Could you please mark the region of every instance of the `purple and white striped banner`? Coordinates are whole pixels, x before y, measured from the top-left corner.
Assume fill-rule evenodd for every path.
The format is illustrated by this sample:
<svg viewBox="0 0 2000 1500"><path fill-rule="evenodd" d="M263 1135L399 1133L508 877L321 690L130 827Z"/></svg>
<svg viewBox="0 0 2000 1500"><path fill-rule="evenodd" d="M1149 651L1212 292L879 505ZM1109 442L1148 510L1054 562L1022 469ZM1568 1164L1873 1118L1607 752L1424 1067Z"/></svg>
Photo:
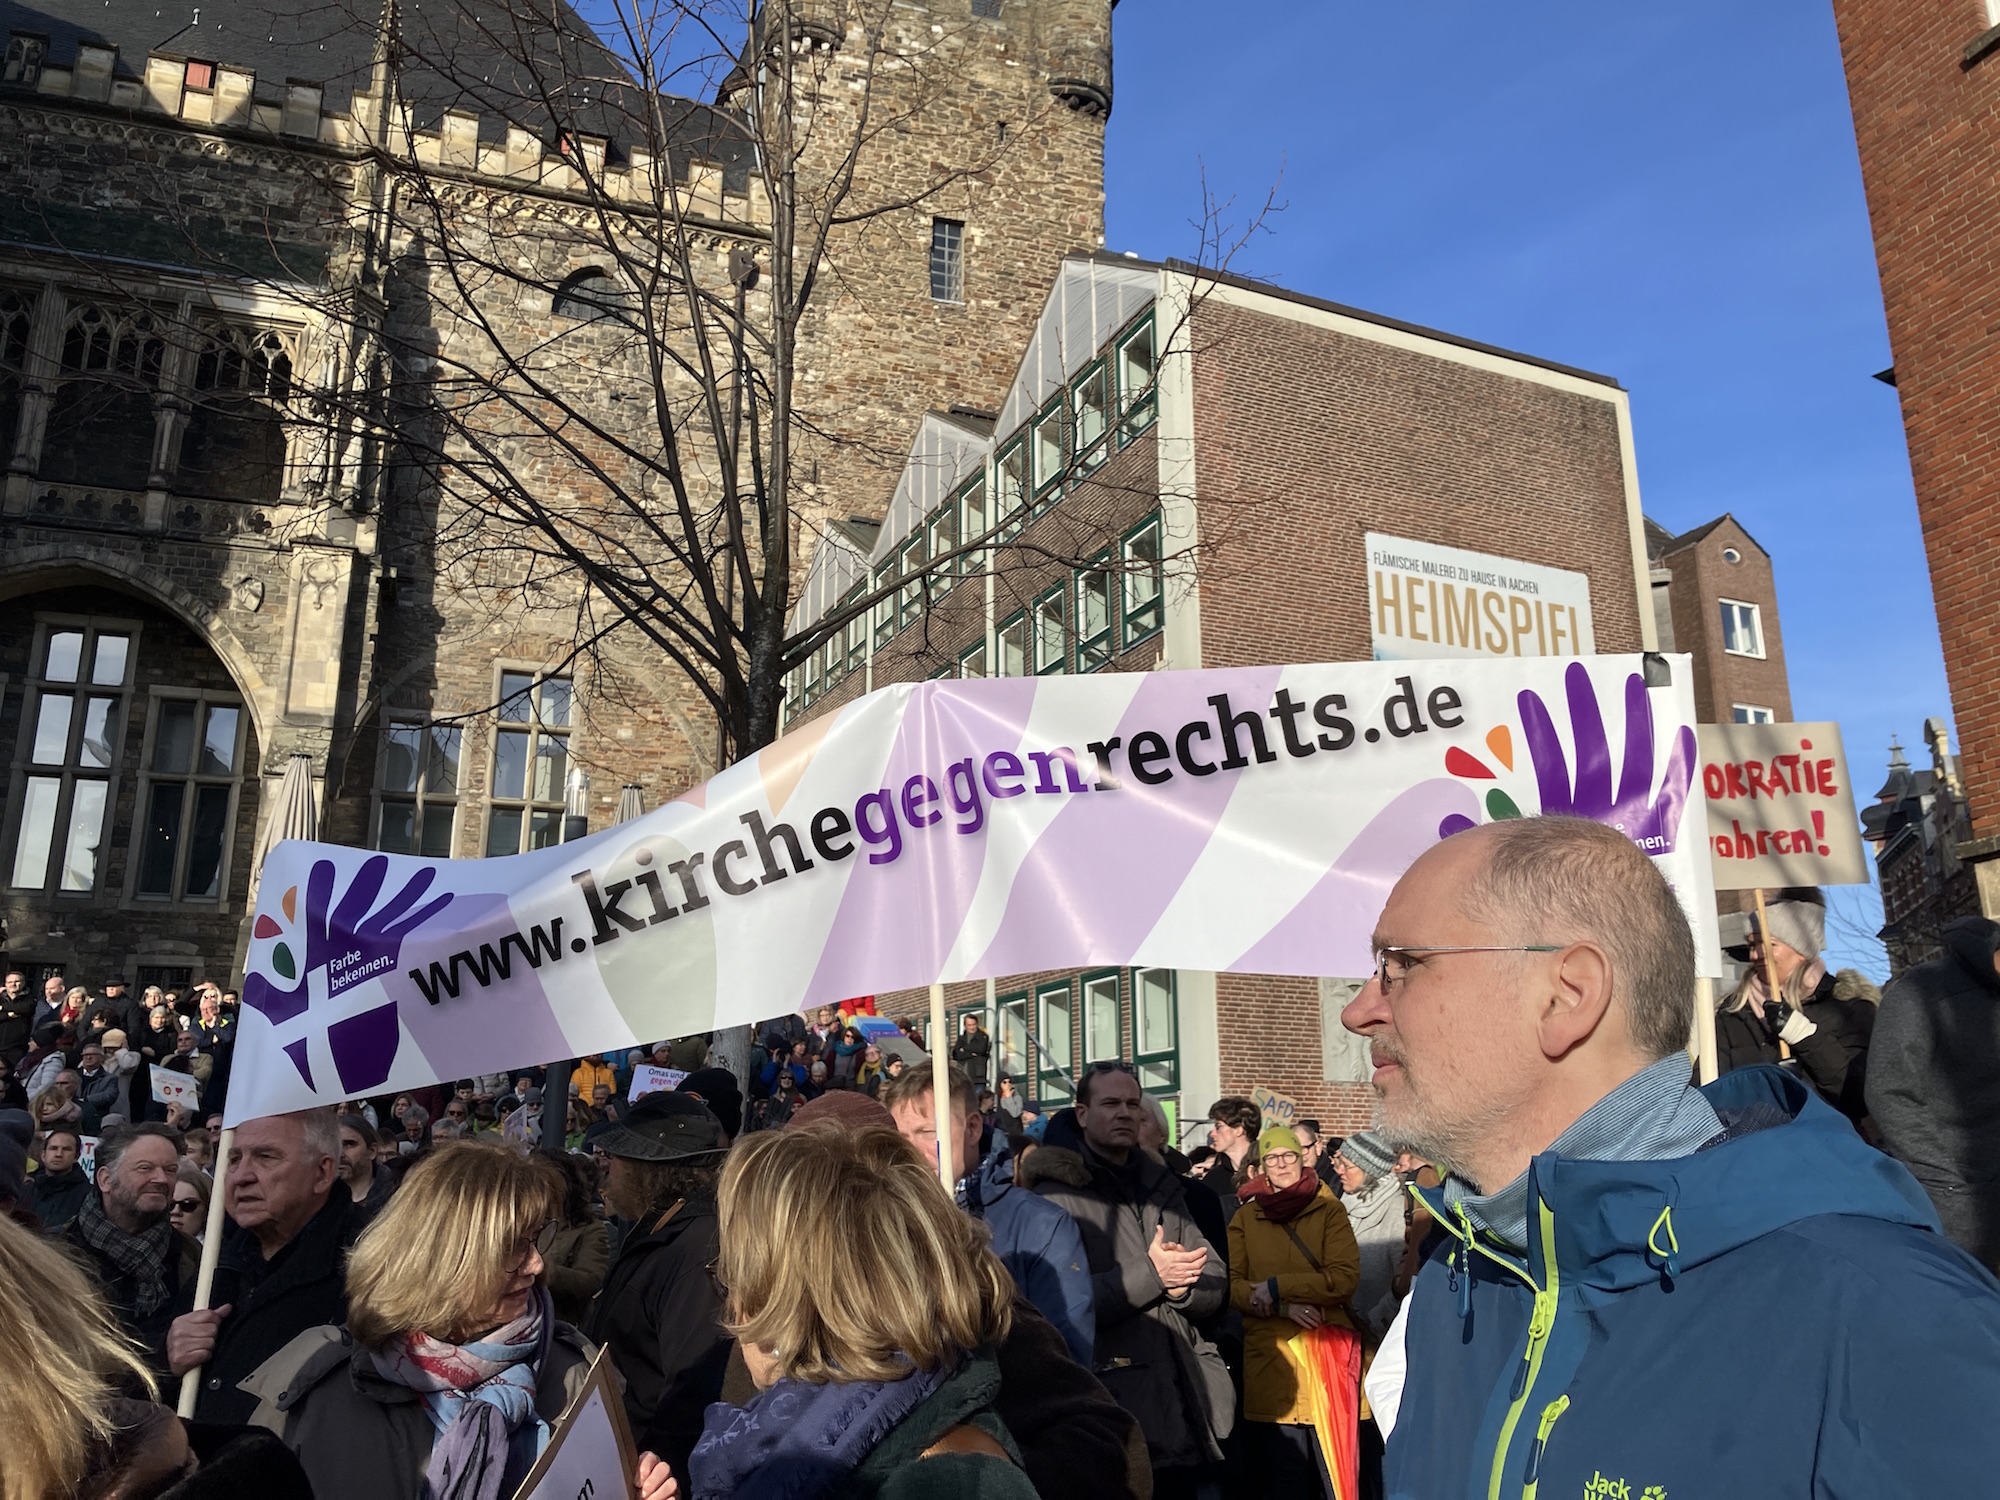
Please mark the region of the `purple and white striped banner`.
<svg viewBox="0 0 2000 1500"><path fill-rule="evenodd" d="M957 980L1080 966L1131 965L1314 976L1366 974L1371 928L1397 876L1440 837L1489 819L1565 811L1616 825L1653 856L1681 896L1706 957L1718 944L1701 809L1687 815L1696 758L1689 658L1665 657L1671 685L1647 689L1642 657L1355 663L895 684L803 726L679 800L581 841L504 859L442 862L297 841L278 845L262 874L228 1106L228 1122L559 1057L594 1054L854 996Z"/></svg>

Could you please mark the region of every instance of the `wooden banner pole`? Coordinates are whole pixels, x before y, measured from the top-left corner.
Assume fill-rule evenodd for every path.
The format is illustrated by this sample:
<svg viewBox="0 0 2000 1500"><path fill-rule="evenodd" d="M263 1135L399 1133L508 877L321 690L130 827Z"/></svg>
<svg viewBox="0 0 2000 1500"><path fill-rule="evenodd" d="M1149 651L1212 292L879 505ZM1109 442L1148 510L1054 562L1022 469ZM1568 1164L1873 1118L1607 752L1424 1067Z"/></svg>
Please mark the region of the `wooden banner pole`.
<svg viewBox="0 0 2000 1500"><path fill-rule="evenodd" d="M211 1193L193 1309L200 1312L208 1309L222 1242L229 1155L233 1145L234 1126L223 1129L214 1160L216 1174ZM203 1367L198 1365L184 1373L176 1412L182 1419L193 1419Z"/></svg>
<svg viewBox="0 0 2000 1500"><path fill-rule="evenodd" d="M949 1074L950 1064L943 983L933 983L929 988L929 1027L928 1034L937 1139L939 1177L948 1194L955 1194L956 1184L951 1162L949 1142L953 1137L954 1124L950 1097Z"/></svg>

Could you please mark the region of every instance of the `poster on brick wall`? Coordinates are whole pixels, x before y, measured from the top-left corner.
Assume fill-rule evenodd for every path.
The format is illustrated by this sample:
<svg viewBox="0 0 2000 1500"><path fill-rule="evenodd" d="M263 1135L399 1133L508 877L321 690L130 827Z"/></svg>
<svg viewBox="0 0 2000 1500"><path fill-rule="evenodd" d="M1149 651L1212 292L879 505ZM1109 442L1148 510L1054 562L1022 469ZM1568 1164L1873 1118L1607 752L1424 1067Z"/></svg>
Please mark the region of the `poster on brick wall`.
<svg viewBox="0 0 2000 1500"><path fill-rule="evenodd" d="M1702 823L1689 809L1697 756L1689 658L1671 657L1651 688L1640 656L1319 664L892 684L816 719L654 812L571 843L494 860L434 860L291 840L268 856L253 917L227 1120L631 1046L886 991L1063 968L1136 966L1304 976L1369 973L1371 928L1397 877L1438 840L1488 821L1559 811L1615 826L1645 851L1674 887L1707 955L1720 952Z"/></svg>
<svg viewBox="0 0 2000 1500"><path fill-rule="evenodd" d="M1374 658L1379 661L1586 656L1595 652L1588 577L1582 573L1373 532L1365 534L1368 599Z"/></svg>
<svg viewBox="0 0 2000 1500"><path fill-rule="evenodd" d="M1703 724L1697 729L1714 883L1718 890L1869 883L1869 871L1838 723Z"/></svg>

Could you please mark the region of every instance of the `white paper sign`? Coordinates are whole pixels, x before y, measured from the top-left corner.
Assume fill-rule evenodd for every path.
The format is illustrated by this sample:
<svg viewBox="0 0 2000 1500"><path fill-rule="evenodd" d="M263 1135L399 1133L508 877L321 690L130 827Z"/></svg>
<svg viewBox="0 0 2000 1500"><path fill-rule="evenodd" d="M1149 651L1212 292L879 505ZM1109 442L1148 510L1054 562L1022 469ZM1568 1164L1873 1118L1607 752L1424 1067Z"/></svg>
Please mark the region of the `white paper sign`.
<svg viewBox="0 0 2000 1500"><path fill-rule="evenodd" d="M79 1163L87 1179L94 1183L95 1159L99 1138L92 1136L80 1137Z"/></svg>
<svg viewBox="0 0 2000 1500"><path fill-rule="evenodd" d="M151 1068L151 1089L153 1102L179 1104L192 1111L199 1110L201 1086L192 1076L174 1071L154 1064Z"/></svg>
<svg viewBox="0 0 2000 1500"><path fill-rule="evenodd" d="M1582 573L1398 537L1367 532L1365 536L1369 606L1374 659L1381 661L1445 658L1570 657L1594 654L1588 578Z"/></svg>
<svg viewBox="0 0 2000 1500"><path fill-rule="evenodd" d="M673 1091L688 1075L683 1071L648 1065L635 1066L628 1099L635 1102L644 1096L652 1093Z"/></svg>
<svg viewBox="0 0 2000 1500"><path fill-rule="evenodd" d="M625 1425L622 1401L611 1384L605 1366L606 1351L600 1350L581 1396L559 1422L543 1452L517 1492L514 1500L629 1500L636 1461Z"/></svg>

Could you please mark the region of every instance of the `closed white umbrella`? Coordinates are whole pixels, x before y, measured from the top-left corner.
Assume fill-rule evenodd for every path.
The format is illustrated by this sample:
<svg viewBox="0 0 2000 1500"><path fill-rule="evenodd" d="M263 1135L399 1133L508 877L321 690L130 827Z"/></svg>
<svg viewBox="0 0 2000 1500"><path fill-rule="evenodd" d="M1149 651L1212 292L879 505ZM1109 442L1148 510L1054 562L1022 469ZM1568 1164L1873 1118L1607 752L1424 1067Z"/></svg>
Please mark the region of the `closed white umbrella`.
<svg viewBox="0 0 2000 1500"><path fill-rule="evenodd" d="M628 783L622 787L616 810L614 821L618 823L630 821L643 815L645 811L640 787L636 784Z"/></svg>
<svg viewBox="0 0 2000 1500"><path fill-rule="evenodd" d="M259 838L254 855L248 897L249 906L253 909L265 859L277 844L288 839L315 840L319 834L318 808L314 789L312 756L302 751L293 753L288 760L269 816ZM227 1172L234 1130L224 1129L214 1157L223 1176L212 1193L193 1309L207 1310L222 1241ZM177 1411L182 1418L193 1417L202 1369L199 1365L184 1374Z"/></svg>

